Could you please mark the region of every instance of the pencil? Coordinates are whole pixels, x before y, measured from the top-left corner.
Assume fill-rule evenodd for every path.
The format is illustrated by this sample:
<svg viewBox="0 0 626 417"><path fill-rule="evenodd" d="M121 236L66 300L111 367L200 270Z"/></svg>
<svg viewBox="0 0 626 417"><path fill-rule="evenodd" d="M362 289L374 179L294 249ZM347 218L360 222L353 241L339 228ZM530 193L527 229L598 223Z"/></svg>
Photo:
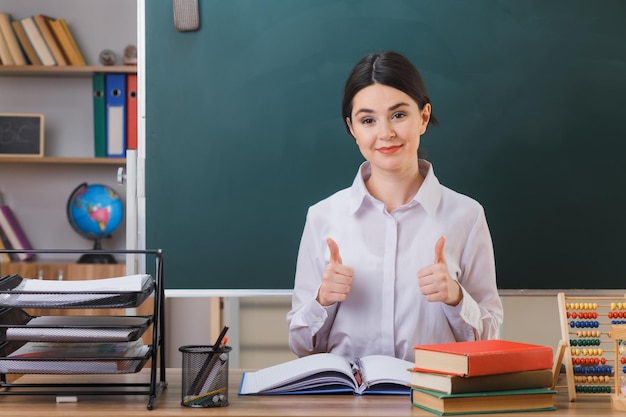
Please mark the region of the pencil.
<svg viewBox="0 0 626 417"><path fill-rule="evenodd" d="M211 370L215 365L220 356L216 353L220 348L224 337L230 326L224 326L217 339L215 343L212 347L213 352L209 353L204 363L190 387L189 386L188 395L197 395L204 385L205 382L210 373Z"/></svg>
<svg viewBox="0 0 626 417"><path fill-rule="evenodd" d="M187 404L196 403L200 400L202 400L208 396L220 393L226 391L227 387L222 387L212 391L199 395L191 397L188 397L184 399L184 403Z"/></svg>

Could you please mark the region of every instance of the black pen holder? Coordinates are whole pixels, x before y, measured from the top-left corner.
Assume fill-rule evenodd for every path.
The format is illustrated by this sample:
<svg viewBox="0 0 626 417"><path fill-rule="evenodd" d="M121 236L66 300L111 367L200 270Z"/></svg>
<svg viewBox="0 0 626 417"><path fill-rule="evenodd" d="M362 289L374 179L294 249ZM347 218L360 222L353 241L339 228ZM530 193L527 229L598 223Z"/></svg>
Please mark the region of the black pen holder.
<svg viewBox="0 0 626 417"><path fill-rule="evenodd" d="M228 390L229 352L233 349L227 345L215 350L213 346L201 345L187 345L179 347L179 351L182 352L182 393L181 405L189 407L222 407L228 405Z"/></svg>

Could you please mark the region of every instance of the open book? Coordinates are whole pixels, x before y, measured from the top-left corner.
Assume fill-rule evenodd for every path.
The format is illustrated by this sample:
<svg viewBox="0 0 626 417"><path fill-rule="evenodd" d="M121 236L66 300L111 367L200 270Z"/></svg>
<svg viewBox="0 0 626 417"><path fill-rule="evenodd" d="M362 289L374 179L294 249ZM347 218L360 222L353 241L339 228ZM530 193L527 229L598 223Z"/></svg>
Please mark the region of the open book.
<svg viewBox="0 0 626 417"><path fill-rule="evenodd" d="M286 394L318 394L327 393L382 394L401 394L408 395L410 391L409 385L410 375L408 369L412 368L415 364L401 359L380 355L373 355L357 359L352 364L343 357L332 353L318 353L252 372L244 372L239 391L239 395Z"/></svg>

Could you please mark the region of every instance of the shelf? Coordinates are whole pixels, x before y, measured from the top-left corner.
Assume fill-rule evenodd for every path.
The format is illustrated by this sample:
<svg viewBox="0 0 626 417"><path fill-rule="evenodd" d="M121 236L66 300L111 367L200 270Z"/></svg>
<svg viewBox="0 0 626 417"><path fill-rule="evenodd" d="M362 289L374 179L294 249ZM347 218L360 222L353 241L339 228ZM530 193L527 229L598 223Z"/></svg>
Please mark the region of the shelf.
<svg viewBox="0 0 626 417"><path fill-rule="evenodd" d="M41 153L32 150L31 136L20 135L29 145L18 146L16 136L10 137L0 153L0 186L5 202L12 207L33 246L55 248L93 246L76 240L80 236L68 225L65 213L69 191L73 190L81 183L108 185L122 196L132 191L136 181L134 172L127 177L125 170L131 161L123 152L108 152L116 158L107 158L102 145L107 143L100 133L106 132L106 108L100 105L95 114L93 80L109 74L125 79L137 75L143 62L129 59L130 46L138 46L140 41L138 1L134 0L99 0L88 2L72 0L25 0L11 2L1 11L8 12L12 24L42 14L57 20L64 19L77 43L84 62L72 61L75 65L44 65L38 60L31 61L25 53L26 61L16 65L0 65L0 113L43 115L43 142L39 149ZM130 236L123 223L102 245L120 250L127 247ZM60 261L58 266L44 269L47 278L56 279L58 270L65 269ZM57 256L47 253L40 256L38 263L57 262ZM109 48L115 59L108 61L100 59L101 53ZM132 204L128 209L124 206L124 218L132 219ZM63 210L43 210L44 206L63 208ZM126 263L126 256L120 256L118 262ZM116 124L119 133L123 135L122 126ZM116 111L122 120L127 114ZM63 259L75 263L81 255L73 259ZM40 138L33 133L32 142ZM2 264L0 268L3 272L6 266ZM35 277L40 269L34 269Z"/></svg>
<svg viewBox="0 0 626 417"><path fill-rule="evenodd" d="M113 66L45 66L23 65L21 66L0 66L0 75L7 75L26 76L30 75L37 76L72 76L83 75L87 76L96 73L137 73L137 66L123 66L119 65Z"/></svg>
<svg viewBox="0 0 626 417"><path fill-rule="evenodd" d="M106 158L84 157L31 157L27 156L21 157L16 156L14 157L0 157L0 164L7 163L21 163L44 164L83 165L126 165L126 158Z"/></svg>

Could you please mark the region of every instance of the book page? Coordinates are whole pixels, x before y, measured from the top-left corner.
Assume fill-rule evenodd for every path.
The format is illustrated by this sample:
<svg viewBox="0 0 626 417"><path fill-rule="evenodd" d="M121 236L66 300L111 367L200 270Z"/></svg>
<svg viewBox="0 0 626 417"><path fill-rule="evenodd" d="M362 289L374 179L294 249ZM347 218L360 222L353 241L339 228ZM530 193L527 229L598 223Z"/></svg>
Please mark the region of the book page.
<svg viewBox="0 0 626 417"><path fill-rule="evenodd" d="M132 361L120 361L120 359L138 357L145 357L149 351L149 347L140 340L128 343L77 343L73 344L55 343L38 343L28 342L5 358L0 358L0 373L49 373L58 374L87 373L120 373L120 366L137 365Z"/></svg>
<svg viewBox="0 0 626 417"><path fill-rule="evenodd" d="M6 330L6 339L16 341L28 341L32 340L43 341L85 341L94 340L127 341L132 333L140 326L147 325L147 317L109 316L42 316L33 318L25 326L11 327Z"/></svg>
<svg viewBox="0 0 626 417"><path fill-rule="evenodd" d="M404 360L392 357L381 355L372 355L360 359L363 367L362 372L369 386L382 383L393 383L403 385L408 385L411 377L409 369L414 367L414 363Z"/></svg>
<svg viewBox="0 0 626 417"><path fill-rule="evenodd" d="M37 316L30 320L26 325L36 327L75 327L98 328L106 327L115 328L132 328L146 325L150 317L144 316Z"/></svg>
<svg viewBox="0 0 626 417"><path fill-rule="evenodd" d="M20 290L27 292L134 292L141 291L144 283L148 276L145 274L138 274L121 277L110 278L90 280L70 280L72 281L56 280L24 279L24 285Z"/></svg>
<svg viewBox="0 0 626 417"><path fill-rule="evenodd" d="M52 361L40 360L32 361L4 359L0 361L0 373L40 373L63 374L76 374L95 373L104 374L119 373L118 365L115 360L101 361L75 361L71 360L61 361L56 360Z"/></svg>
<svg viewBox="0 0 626 417"><path fill-rule="evenodd" d="M70 359L79 358L109 358L132 357L145 354L148 350L141 339L133 342L73 343L41 342L28 342L7 356L7 358L66 358Z"/></svg>
<svg viewBox="0 0 626 417"><path fill-rule="evenodd" d="M320 387L326 384L343 385L353 390L357 387L353 377L351 365L341 356L329 353L319 353L290 361L256 371L244 373L239 394L251 394L267 392L292 392L298 390L309 389L313 387Z"/></svg>
<svg viewBox="0 0 626 417"><path fill-rule="evenodd" d="M16 341L32 341L30 340L61 342L69 341L73 342L98 340L117 341L127 341L132 331L131 329L95 329L91 331L83 328L47 328L39 327L37 328L13 328L7 329L6 336L7 340Z"/></svg>

